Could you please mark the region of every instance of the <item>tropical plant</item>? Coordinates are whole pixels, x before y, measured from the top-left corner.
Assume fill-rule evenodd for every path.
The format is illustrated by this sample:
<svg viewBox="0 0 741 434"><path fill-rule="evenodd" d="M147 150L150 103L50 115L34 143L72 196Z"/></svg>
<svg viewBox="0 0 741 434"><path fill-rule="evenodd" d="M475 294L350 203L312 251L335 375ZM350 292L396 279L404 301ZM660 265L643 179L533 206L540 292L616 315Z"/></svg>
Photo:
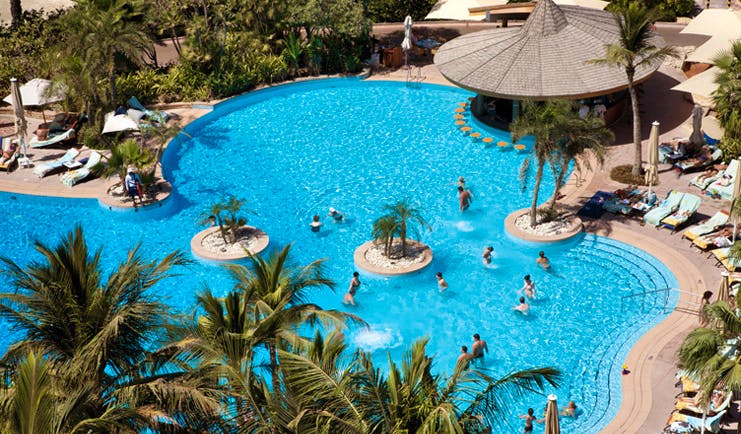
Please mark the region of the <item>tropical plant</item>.
<svg viewBox="0 0 741 434"><path fill-rule="evenodd" d="M349 359L341 357L345 343L335 333L326 343L317 336L308 352L298 354L280 351L281 364L287 388L295 398L300 417L292 421L292 428L302 427L298 432L391 433L483 433L488 426L499 426L502 415L509 411L508 402L527 393L542 390L545 385L557 386L561 374L553 368L532 369L511 373L499 379L493 378L481 370L467 370L464 363L459 363L450 377L432 373L433 358L426 354L427 338L416 341L404 354L400 366L389 357L388 375L384 376L374 365L369 353L358 351Z"/></svg>
<svg viewBox="0 0 741 434"><path fill-rule="evenodd" d="M285 41L285 47L282 53L284 59L289 69L289 77L295 77L298 73L301 64L301 58L304 52L304 43L301 38L294 33L290 33Z"/></svg>
<svg viewBox="0 0 741 434"><path fill-rule="evenodd" d="M237 242L242 228L247 222L247 218L240 214L242 211L254 214L254 211L242 208L247 201L233 196L228 196L211 205L207 212L202 213L200 223L208 225L214 224L218 226L224 243L229 244L233 244Z"/></svg>
<svg viewBox="0 0 741 434"><path fill-rule="evenodd" d="M698 397L702 405L708 405L713 390L718 387L724 387L736 394L741 393L741 359L737 356L741 351L741 318L736 309L732 307L725 301L718 301L705 307L705 313L709 319L707 327L700 327L689 333L682 343L679 352L679 366L687 372L690 377L700 379L700 387L698 393Z"/></svg>
<svg viewBox="0 0 741 434"><path fill-rule="evenodd" d="M647 8L657 10L657 17L659 21L673 21L677 17L690 17L695 7L695 2L692 0L643 0L641 3ZM635 0L612 0L606 9L612 11L619 10L627 7Z"/></svg>
<svg viewBox="0 0 741 434"><path fill-rule="evenodd" d="M83 406L74 416L90 420L125 416L127 429L137 431L145 427L165 429L192 420L213 420L218 412L217 395L164 354L156 353L157 337L165 335L168 309L148 292L169 275L172 267L187 263L181 253L171 253L161 260L146 261L142 256L138 246L129 251L126 259L105 279L100 264L102 250L91 252L85 242L81 227L77 228L53 248L37 242L36 249L43 257L43 261L36 261L24 268L7 258L1 258L5 273L15 290L0 294L0 315L22 338L8 348L0 362L16 373L25 362L41 373L41 367L27 356L32 353L51 364L47 371L54 375L53 389L45 395L53 399L42 404L55 407L64 397L64 408L53 410L67 411L70 407ZM18 376L10 398L17 408L28 387L43 389L43 381L29 387L23 376ZM90 424L82 432L90 432ZM37 411L46 414L52 410ZM25 423L33 422L24 417ZM35 432L57 432L41 430Z"/></svg>
<svg viewBox="0 0 741 434"><path fill-rule="evenodd" d="M124 181L130 167L135 167L140 171L152 165L154 158L151 153L147 149L140 146L135 139L128 139L111 149L111 154L107 159L107 164L102 171L103 176L108 177L117 175L119 180L115 185L124 184Z"/></svg>
<svg viewBox="0 0 741 434"><path fill-rule="evenodd" d="M741 155L741 42L735 41L728 52L721 53L714 61L716 68L720 72L716 75L715 82L718 86L713 95L713 100L719 121L724 130L724 135L719 145L727 158L734 158Z"/></svg>
<svg viewBox="0 0 741 434"><path fill-rule="evenodd" d="M642 68L651 68L662 62L666 57L676 57L676 50L672 46L657 47L652 24L657 18L656 9L649 10L639 2L631 2L625 7L613 12L613 16L619 31L619 42L606 45L605 58L592 59L592 63L603 64L623 69L626 75L633 117L633 136L634 148L633 175L642 175L642 156L641 121L639 103L635 80L635 73Z"/></svg>
<svg viewBox="0 0 741 434"><path fill-rule="evenodd" d="M400 241L400 257L406 257L407 251L407 243L408 235L418 237L420 228L431 231L431 227L424 219L421 215L420 210L416 208L410 203L407 198L394 204L386 205L381 209L387 213L374 221L372 232L373 239L384 246L384 255L390 258L393 253L393 243L394 237L398 237Z"/></svg>

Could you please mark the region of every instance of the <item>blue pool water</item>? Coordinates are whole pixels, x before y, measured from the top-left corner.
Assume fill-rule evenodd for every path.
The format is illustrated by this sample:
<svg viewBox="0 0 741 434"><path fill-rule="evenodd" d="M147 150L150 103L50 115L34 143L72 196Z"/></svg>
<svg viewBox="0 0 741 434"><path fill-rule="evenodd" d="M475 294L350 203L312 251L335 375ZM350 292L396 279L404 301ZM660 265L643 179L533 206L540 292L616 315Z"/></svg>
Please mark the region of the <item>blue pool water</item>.
<svg viewBox="0 0 741 434"><path fill-rule="evenodd" d="M563 433L594 433L614 416L620 404L620 366L634 341L664 317L663 294L631 295L676 286L675 278L663 264L644 252L613 240L589 235L558 244L534 245L511 238L502 230L505 215L529 204L531 189L521 191L517 172L526 155L490 147L464 136L453 123L454 109L471 94L457 89L432 85L410 88L401 83L365 82L353 79L335 79L292 85L257 92L219 104L213 112L193 123L171 144L164 156L164 174L173 183L175 194L159 209L136 212L111 212L92 200L72 200L0 194L11 233L0 239L3 254L22 264L39 259L32 247L36 238L52 244L77 224L81 224L91 245L104 247L104 264L109 267L124 258L127 250L140 241L147 256L160 257L174 249L189 251L190 237L203 228L195 223L214 200L226 193L247 199L247 207L257 212L249 221L269 233L273 249L294 242L292 253L299 264L327 257L327 272L337 283L337 294L322 289L312 298L324 308L346 309L340 302L354 270L353 249L370 238L372 221L381 215L381 206L406 198L417 204L433 229L420 237L435 251L432 266L412 276L389 278L361 274L362 285L356 299L359 305L350 310L370 323L370 329L346 332L353 345L375 352L378 365L384 365L386 350L398 361L402 350L418 337L428 335L437 370L451 372L462 344L470 346L472 333L479 333L491 348L485 364L498 377L516 369L553 366L563 370L565 380L556 393L562 406L572 398L584 412L579 419L562 421ZM176 311L192 311L195 293L207 285L220 295L232 287L224 272L213 264L198 261L175 278L157 287L158 295ZM541 296L532 303L531 316L522 317L512 312L524 274L531 274ZM522 426L516 415L533 406L539 416L546 397L532 396L513 404L507 432L519 432ZM323 231L316 235L307 228L313 214L325 216L330 205L347 214L346 224L332 224L326 216ZM457 209L456 179L464 175L476 196L471 210L463 215ZM534 259L543 247L554 265L550 273L535 266ZM491 267L482 266L480 255L486 245L494 246L495 256ZM434 273L443 272L451 288L438 294ZM554 184L547 173L541 190L544 201L551 193ZM5 349L13 337L4 332L0 337L0 349ZM676 293L671 293L667 311L676 303Z"/></svg>

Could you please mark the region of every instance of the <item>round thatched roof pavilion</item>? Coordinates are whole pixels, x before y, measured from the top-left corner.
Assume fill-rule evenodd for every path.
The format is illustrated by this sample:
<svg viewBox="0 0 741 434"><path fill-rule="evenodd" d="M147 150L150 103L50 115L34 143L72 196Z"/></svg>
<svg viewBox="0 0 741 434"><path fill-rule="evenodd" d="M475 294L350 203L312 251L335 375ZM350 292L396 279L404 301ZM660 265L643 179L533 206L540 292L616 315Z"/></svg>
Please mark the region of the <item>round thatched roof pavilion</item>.
<svg viewBox="0 0 741 434"><path fill-rule="evenodd" d="M602 64L593 64L590 60L605 57L606 45L619 42L619 31L611 12L572 6L558 6L551 0L540 0L521 28L496 28L463 35L442 45L435 56L434 63L445 77L455 84L485 97L514 101L513 115L516 116L517 101L526 99L541 100L557 97L572 99L588 99L614 94L627 88L627 79L623 69ZM649 78L661 65L657 63L639 68L636 72L635 81L640 82ZM657 46L664 46L664 41L660 36L654 35L652 43Z"/></svg>

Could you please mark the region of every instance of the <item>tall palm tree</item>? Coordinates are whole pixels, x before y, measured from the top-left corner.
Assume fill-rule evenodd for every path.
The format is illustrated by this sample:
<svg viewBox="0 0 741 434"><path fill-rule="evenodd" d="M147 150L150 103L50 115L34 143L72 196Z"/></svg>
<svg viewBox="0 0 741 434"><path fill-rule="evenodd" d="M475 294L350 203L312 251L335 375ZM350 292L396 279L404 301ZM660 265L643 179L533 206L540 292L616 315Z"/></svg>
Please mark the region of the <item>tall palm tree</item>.
<svg viewBox="0 0 741 434"><path fill-rule="evenodd" d="M583 170L592 170L591 161L593 157L601 167L603 163L608 150L607 145L614 141L614 134L604 124L604 120L590 114L583 118L578 115L574 104L571 109L566 115L566 119L569 125L566 130L568 135L559 142L551 167L554 176L555 184L553 195L550 201L551 209L555 208L556 203L560 196L559 192L564 183L564 178L572 164L577 172Z"/></svg>
<svg viewBox="0 0 741 434"><path fill-rule="evenodd" d="M369 353L356 352L349 361L343 361L339 353L345 347L331 341L327 350L307 355L280 352L287 388L294 391L302 411L293 424L316 428L312 432L365 433L419 432L440 433L484 432L487 425L496 426L508 409L507 403L513 398L542 388L547 384L557 386L561 374L553 368L532 369L509 374L500 379L493 378L481 371L464 369L464 364L459 364L450 377L430 372L433 361L426 353L427 339L420 339L404 354L401 367L389 357L388 375L384 376L374 365Z"/></svg>
<svg viewBox="0 0 741 434"><path fill-rule="evenodd" d="M639 108L638 93L636 89L635 74L639 68L646 67L662 62L665 58L676 56L676 51L672 46L657 47L654 33L652 29L652 23L658 19L657 10L649 10L639 2L632 2L612 13L619 30L619 43L607 44L605 58L593 59L592 63L603 64L621 68L625 71L631 103L633 118L634 162L631 173L636 176L641 175L642 162L641 121Z"/></svg>
<svg viewBox="0 0 741 434"><path fill-rule="evenodd" d="M431 227L422 216L419 209L415 208L407 198L394 204L386 205L381 209L387 213L380 217L374 222L373 233L374 239L381 240L386 243L388 254L392 245L394 236L398 236L401 243L401 258L406 256L407 241L408 235L419 236L419 228L431 230Z"/></svg>
<svg viewBox="0 0 741 434"><path fill-rule="evenodd" d="M718 115L718 119L725 131L720 145L723 149L724 154L733 158L741 154L741 46L741 42L736 41L728 52L722 53L714 60L715 67L720 71L714 80L718 86L713 95L713 100Z"/></svg>
<svg viewBox="0 0 741 434"><path fill-rule="evenodd" d="M693 376L701 379L700 383L699 396L701 403L708 404L713 390L719 386L729 389L736 395L741 393L741 360L738 356L741 351L741 315L725 301L719 301L705 307L705 314L709 317L708 327L700 327L691 332L684 340L679 351L679 366Z"/></svg>
<svg viewBox="0 0 741 434"><path fill-rule="evenodd" d="M150 294L151 288L170 276L172 267L188 263L180 252L171 253L161 260L144 260L137 245L105 280L100 262L102 250L91 252L86 244L81 227L77 227L54 248L37 242L36 249L43 257L43 261L36 261L24 268L7 258L0 258L14 291L0 294L0 314L10 325L11 329L21 333L22 339L10 346L0 363L13 369L30 352L37 352L52 363L56 381L65 393L76 393L84 375L89 417L101 417L122 408L140 412L149 427L213 418L217 413L216 395L188 375L187 367L180 367L169 355L156 352L159 337L165 335L168 319L167 308Z"/></svg>

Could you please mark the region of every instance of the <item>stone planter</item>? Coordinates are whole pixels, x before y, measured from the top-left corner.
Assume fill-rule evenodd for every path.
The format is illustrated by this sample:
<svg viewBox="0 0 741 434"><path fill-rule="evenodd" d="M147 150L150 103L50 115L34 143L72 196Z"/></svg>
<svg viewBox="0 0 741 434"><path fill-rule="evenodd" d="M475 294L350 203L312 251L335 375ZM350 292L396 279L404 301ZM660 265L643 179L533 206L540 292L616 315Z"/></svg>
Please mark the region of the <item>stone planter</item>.
<svg viewBox="0 0 741 434"><path fill-rule="evenodd" d="M159 205L171 195L172 191L172 187L170 183L163 179L159 179L154 185L155 193L153 197L149 195L145 195L142 205L137 202L136 207L130 198L123 193L123 187L120 182L115 182L107 185L105 190L98 198L99 202L103 206L109 209L114 209L112 208L127 210L125 209L144 208Z"/></svg>
<svg viewBox="0 0 741 434"><path fill-rule="evenodd" d="M220 239L219 227L209 227L195 235L191 240L191 249L194 255L206 259L220 261L226 261L243 259L249 256L244 246L227 245L221 250L215 250L205 245L204 241L208 242L213 237ZM246 231L245 237L248 237L249 245L247 248L252 255L256 255L265 250L269 243L269 238L267 234L258 228L251 226L243 226L240 231Z"/></svg>
<svg viewBox="0 0 741 434"><path fill-rule="evenodd" d="M390 259L388 266L379 263L379 261L374 259L380 255L381 248L377 249L373 241L369 241L359 246L354 253L354 261L357 267L371 273L391 276L408 274L416 272L426 267L432 262L433 256L430 247L418 241L407 239L407 250L416 251L415 260L411 261L400 259ZM396 241L393 245L399 245Z"/></svg>
<svg viewBox="0 0 741 434"><path fill-rule="evenodd" d="M538 242L553 242L562 241L573 237L582 232L583 228L581 219L577 216L569 213L567 217L570 221L570 225L566 228L561 230L560 233L551 235L540 235L531 233L519 228L516 224L516 220L521 216L529 214L530 208L524 208L516 211L507 216L505 220L505 230L510 234L516 237L527 241Z"/></svg>

